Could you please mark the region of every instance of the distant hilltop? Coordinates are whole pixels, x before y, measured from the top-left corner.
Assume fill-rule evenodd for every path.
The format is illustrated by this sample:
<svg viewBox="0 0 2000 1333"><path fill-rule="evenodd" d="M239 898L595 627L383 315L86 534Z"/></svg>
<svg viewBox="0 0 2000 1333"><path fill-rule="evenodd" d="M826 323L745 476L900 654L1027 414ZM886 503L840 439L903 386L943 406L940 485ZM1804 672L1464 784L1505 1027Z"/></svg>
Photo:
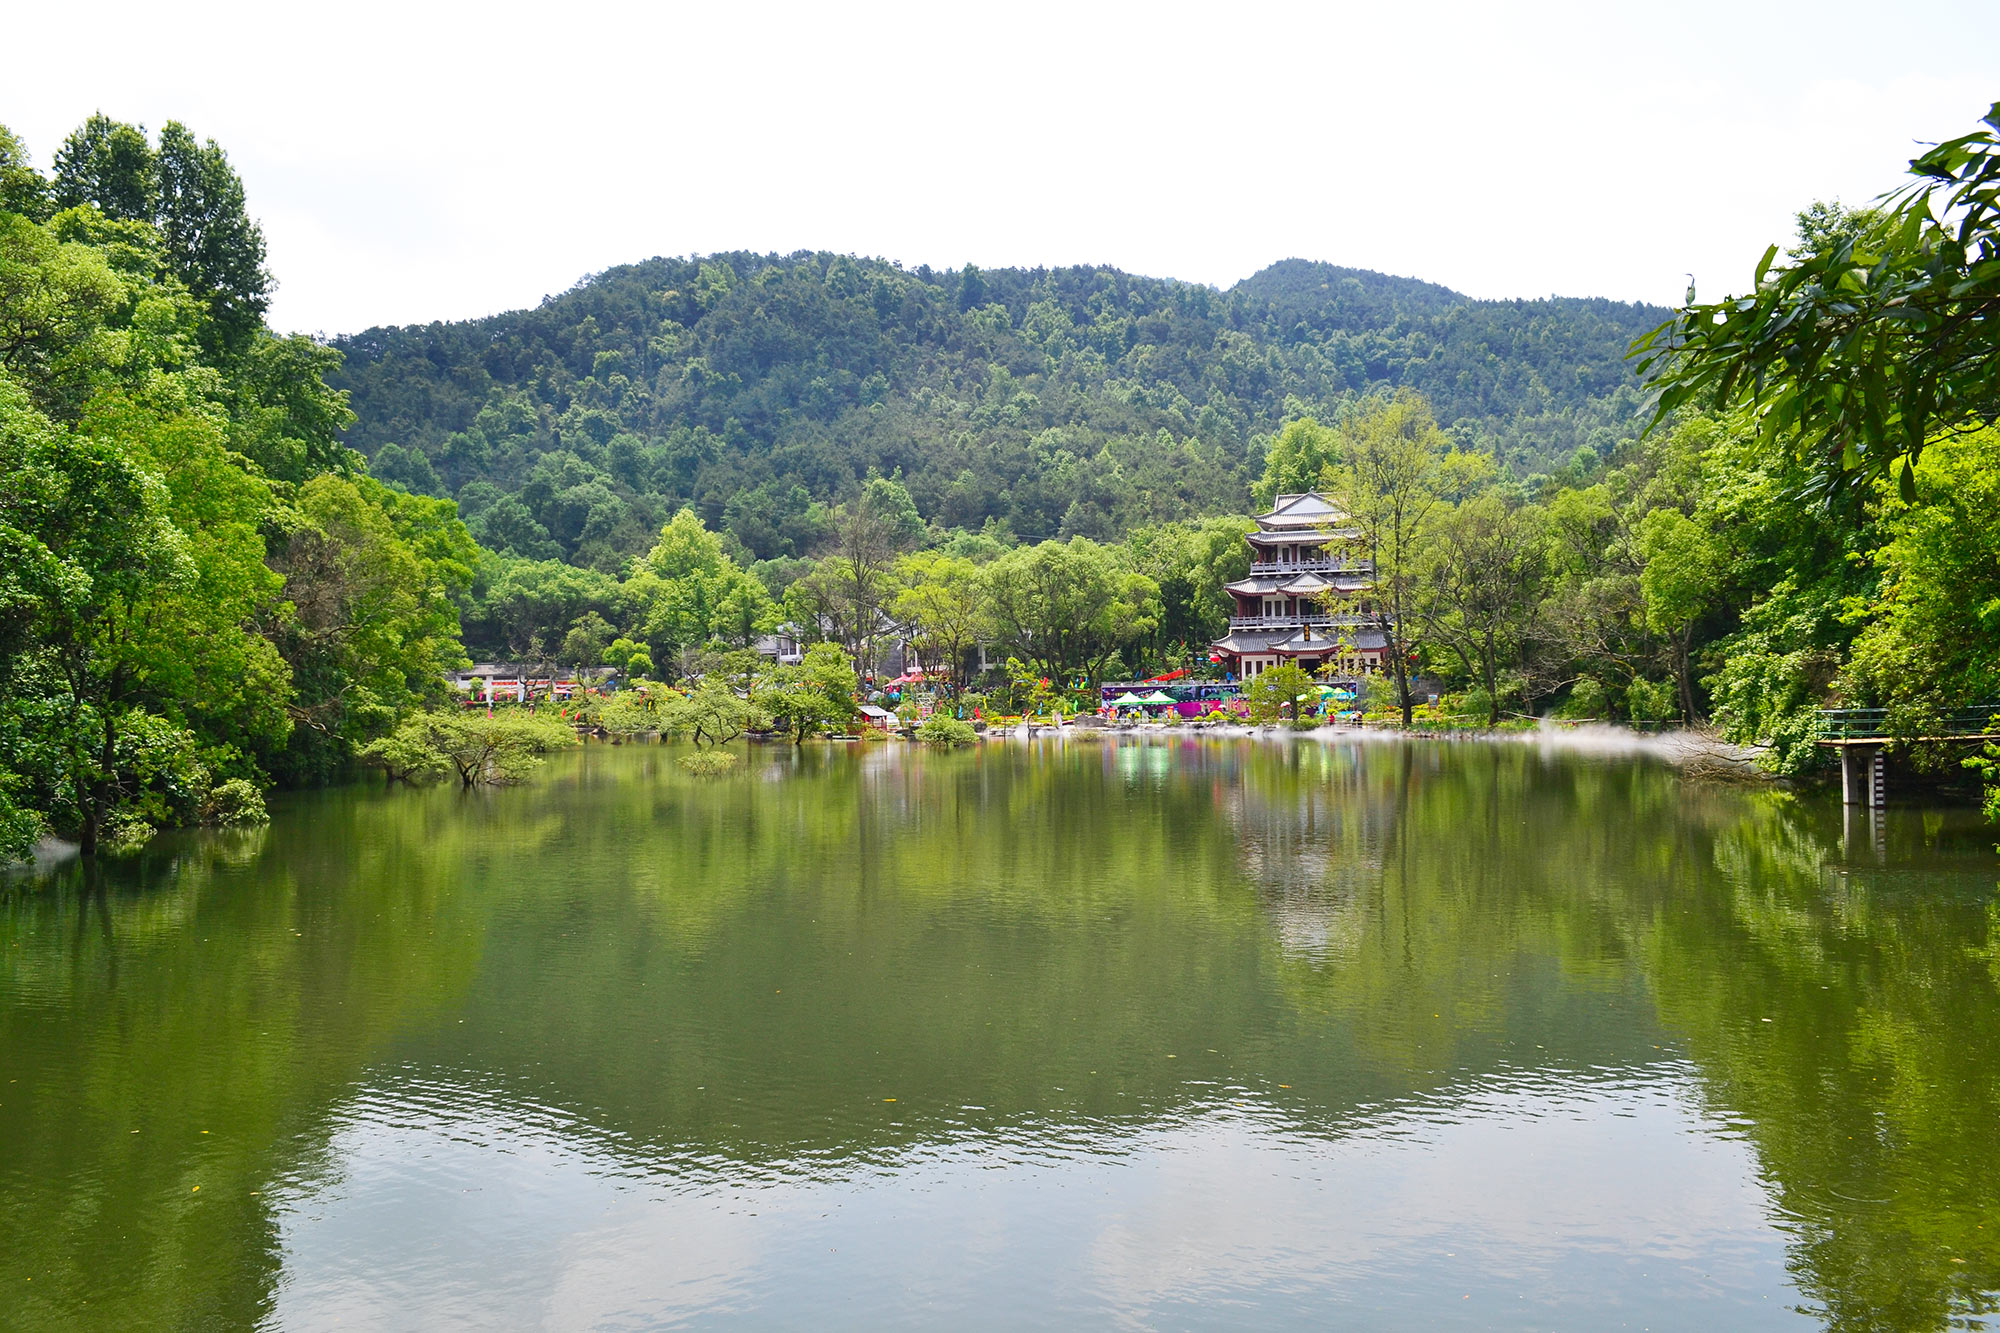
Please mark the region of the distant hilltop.
<svg viewBox="0 0 2000 1333"><path fill-rule="evenodd" d="M1224 290L1097 267L939 271L827 253L732 253L614 267L533 308L470 321L371 330L338 339L357 421L345 436L380 476L416 491L456 497L483 542L499 550L614 568L686 503L761 560L801 554L809 513L872 474L901 475L924 518L942 527L1003 528L1014 537L1113 536L1140 522L1246 509L1266 437L1294 414L1336 417L1354 397L1388 387L1420 390L1460 441L1484 445L1520 476L1561 467L1582 447L1602 454L1633 433L1642 397L1624 353L1632 340L1669 316L1664 308L1595 299L1476 301L1437 284L1293 258Z"/></svg>

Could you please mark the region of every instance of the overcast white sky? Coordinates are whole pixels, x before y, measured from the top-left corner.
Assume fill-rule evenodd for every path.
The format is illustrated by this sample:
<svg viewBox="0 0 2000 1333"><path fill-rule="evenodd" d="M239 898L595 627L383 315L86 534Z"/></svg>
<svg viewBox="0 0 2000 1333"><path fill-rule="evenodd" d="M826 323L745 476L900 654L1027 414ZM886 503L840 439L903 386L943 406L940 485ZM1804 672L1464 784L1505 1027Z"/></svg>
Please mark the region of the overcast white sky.
<svg viewBox="0 0 2000 1333"><path fill-rule="evenodd" d="M1672 303L1693 271L1706 298L1744 287L1762 246L1789 235L1791 214L1817 197L1862 202L1894 184L1917 143L1965 133L2000 95L2000 3L1939 3L1399 4L618 4L43 4L10 14L0 112L46 168L63 136L94 109L156 129L176 117L229 150L269 237L277 327L329 332L488 313L534 303L597 269L658 254L821 248L939 266L1097 263L1224 286L1293 255L1425 278L1482 297L1594 295Z"/></svg>

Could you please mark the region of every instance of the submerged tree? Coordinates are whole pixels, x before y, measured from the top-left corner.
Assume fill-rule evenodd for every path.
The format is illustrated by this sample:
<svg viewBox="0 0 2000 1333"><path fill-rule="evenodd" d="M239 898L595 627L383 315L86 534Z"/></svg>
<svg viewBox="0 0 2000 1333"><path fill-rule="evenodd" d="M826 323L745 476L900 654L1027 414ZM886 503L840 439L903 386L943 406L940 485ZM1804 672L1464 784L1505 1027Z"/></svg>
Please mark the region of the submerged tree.
<svg viewBox="0 0 2000 1333"><path fill-rule="evenodd" d="M770 727L772 718L761 706L743 698L713 674L687 694L667 701L662 707L662 729L688 735L698 747L726 744L751 731Z"/></svg>
<svg viewBox="0 0 2000 1333"><path fill-rule="evenodd" d="M523 781L552 750L579 744L573 726L555 715L510 709L489 714L469 709L458 711L437 710L414 715L387 736L370 743L359 752L363 761L382 769L392 781L419 782L455 777L463 788L513 784Z"/></svg>

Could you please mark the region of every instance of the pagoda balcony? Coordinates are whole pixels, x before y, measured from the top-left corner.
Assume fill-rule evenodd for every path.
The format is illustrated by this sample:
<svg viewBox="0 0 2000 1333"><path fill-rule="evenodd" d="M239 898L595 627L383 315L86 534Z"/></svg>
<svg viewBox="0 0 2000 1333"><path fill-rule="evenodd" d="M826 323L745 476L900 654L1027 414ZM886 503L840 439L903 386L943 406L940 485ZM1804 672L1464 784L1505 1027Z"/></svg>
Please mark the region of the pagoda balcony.
<svg viewBox="0 0 2000 1333"><path fill-rule="evenodd" d="M1315 629L1365 627L1379 624L1379 618L1373 615L1333 614L1321 611L1266 615L1232 615L1228 624L1231 630L1271 630L1307 627Z"/></svg>
<svg viewBox="0 0 2000 1333"><path fill-rule="evenodd" d="M1365 559L1347 558L1308 558L1308 559L1274 561L1253 561L1249 567L1250 575L1296 574L1303 573L1373 573L1372 562Z"/></svg>

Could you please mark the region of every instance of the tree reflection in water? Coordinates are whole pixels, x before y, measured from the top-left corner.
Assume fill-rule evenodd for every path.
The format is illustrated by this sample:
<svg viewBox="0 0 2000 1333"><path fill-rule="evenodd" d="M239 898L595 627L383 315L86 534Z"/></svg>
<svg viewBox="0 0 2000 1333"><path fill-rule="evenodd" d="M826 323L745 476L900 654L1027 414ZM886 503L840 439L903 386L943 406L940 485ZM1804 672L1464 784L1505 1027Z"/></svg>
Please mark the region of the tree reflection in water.
<svg viewBox="0 0 2000 1333"><path fill-rule="evenodd" d="M733 778L691 779L662 747L590 748L512 792L334 792L294 798L261 833L175 839L89 877L74 864L0 888L0 1288L5 1324L246 1325L270 1318L286 1266L274 1196L309 1198L343 1169L334 1142L361 1089L420 1078L429 1095L542 1108L614 1159L654 1172L848 1178L948 1142L1118 1141L1246 1101L1328 1143L1370 1133L1399 1118L1474 1114L1522 1078L1587 1089L1693 1076L1708 1120L1751 1144L1804 1307L1835 1328L1930 1327L1979 1318L2000 1283L1995 869L1987 834L1959 815L1891 812L1881 839L1847 837L1836 807L1777 794L1693 785L1652 763L1556 756L1529 747L1174 739L1097 745L989 745L970 752L756 748Z"/></svg>

